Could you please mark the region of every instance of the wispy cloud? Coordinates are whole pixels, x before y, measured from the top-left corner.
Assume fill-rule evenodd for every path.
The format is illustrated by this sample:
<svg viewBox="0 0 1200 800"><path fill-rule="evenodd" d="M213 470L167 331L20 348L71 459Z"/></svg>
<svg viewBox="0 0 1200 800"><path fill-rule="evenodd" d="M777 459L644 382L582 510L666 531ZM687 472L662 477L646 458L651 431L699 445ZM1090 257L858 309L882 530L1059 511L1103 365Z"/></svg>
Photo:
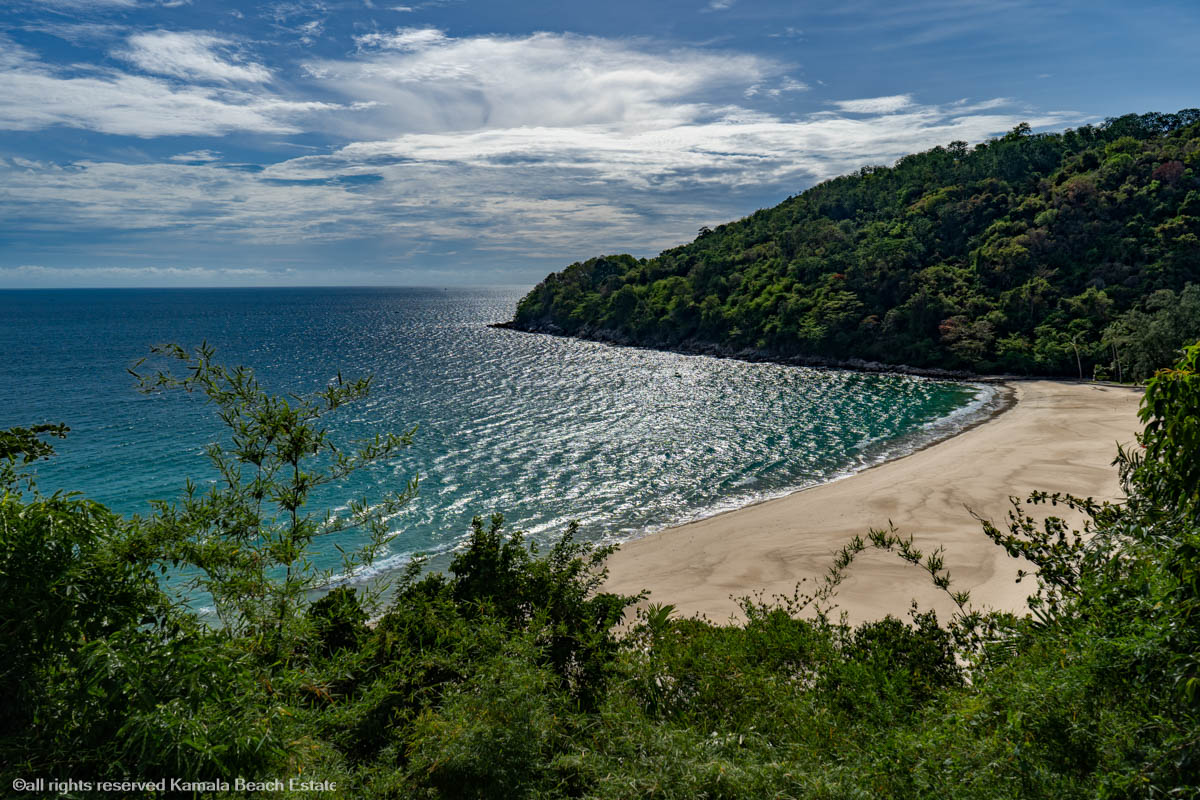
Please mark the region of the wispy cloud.
<svg viewBox="0 0 1200 800"><path fill-rule="evenodd" d="M423 28L401 27L390 33L382 33L376 32L353 37L360 50L374 49L408 51L415 51L446 42L446 37L443 31L433 28Z"/></svg>
<svg viewBox="0 0 1200 800"><path fill-rule="evenodd" d="M36 61L36 55L28 49L23 47L0 32L0 70L10 70L19 69L32 62Z"/></svg>
<svg viewBox="0 0 1200 800"><path fill-rule="evenodd" d="M324 20L312 20L301 24L296 28L300 41L305 44L311 44L319 38L324 31Z"/></svg>
<svg viewBox="0 0 1200 800"><path fill-rule="evenodd" d="M259 268L223 268L155 266L105 267L68 267L33 265L23 265L15 267L0 267L0 277L11 277L96 278L103 279L112 277L142 279L163 277L193 279L199 278L261 276L267 274L267 270Z"/></svg>
<svg viewBox="0 0 1200 800"><path fill-rule="evenodd" d="M146 138L170 135L217 136L233 131L264 133L297 133L304 129L295 122L298 117L340 107L320 102L294 102L240 92L217 91L195 87L176 87L155 79L114 73L82 77L60 77L35 69L0 72L0 129L35 130L59 124L113 134Z"/></svg>
<svg viewBox="0 0 1200 800"><path fill-rule="evenodd" d="M97 7L115 8L134 7L138 5L138 0L34 0L39 4L52 7L83 9L89 9Z"/></svg>
<svg viewBox="0 0 1200 800"><path fill-rule="evenodd" d="M0 129L33 130L58 125L144 138L168 135L220 135L233 131L264 133L294 133L303 130L296 121L308 115L341 110L346 107L324 102L287 99L268 92L189 84L98 68L80 70L59 68L42 63L32 52L0 37ZM158 64L163 71L202 72L227 76L232 65L201 62Z"/></svg>
<svg viewBox="0 0 1200 800"><path fill-rule="evenodd" d="M785 75L775 86L767 88L757 83L751 85L742 92L742 96L747 99L762 95L774 98L778 98L787 93L807 91L811 88L808 84Z"/></svg>
<svg viewBox="0 0 1200 800"><path fill-rule="evenodd" d="M778 97L785 93L808 91L811 87L803 82L787 76L780 81L779 85L767 91L768 96Z"/></svg>
<svg viewBox="0 0 1200 800"><path fill-rule="evenodd" d="M95 265L79 266L48 266L37 264L25 264L13 267L0 267L0 285L16 287L143 287L260 285L286 278L288 270L270 270L259 267L235 267L227 268L198 266L144 265L118 266Z"/></svg>
<svg viewBox="0 0 1200 800"><path fill-rule="evenodd" d="M569 127L515 127L473 131L409 134L392 139L348 145L327 156L303 157L276 165L263 174L294 179L316 179L355 169L368 169L397 177L417 163L445 170L473 168L508 174L500 183L509 185L515 174L539 176L530 181L530 187L556 176L565 183L591 182L610 187L617 183L631 188L687 191L708 186L732 188L807 182L837 175L868 163L885 163L907 153L956 139L977 141L1026 119L1039 127L1064 121L1055 114L1028 115L1011 108L1008 113L971 114L958 106L909 105L900 114L894 104L872 114L850 116L822 113L799 119L787 119L734 107L708 109L692 118L649 130L609 123Z"/></svg>
<svg viewBox="0 0 1200 800"><path fill-rule="evenodd" d="M958 107L914 104L902 112L848 116L829 111L798 119L786 119L736 108L712 109L662 127L626 127L619 123L407 134L391 139L354 143L326 155L301 156L260 169L244 170L199 161L157 164L78 163L64 165L7 162L0 170L0 218L26 231L58 230L68 221L73 229L155 236L155 240L200 242L218 237L235 245L273 245L351 241L388 242L392 259L438 242L465 242L478 252L541 254L569 260L617 247L645 254L681 241L698 227L737 216L749 197L787 196L819 180L953 140L977 141L1026 120L1038 127L1070 121L1056 114L1029 115L1018 109L971 114Z"/></svg>
<svg viewBox="0 0 1200 800"><path fill-rule="evenodd" d="M114 54L148 72L194 81L229 83L263 83L271 80L271 72L263 64L237 59L235 44L230 40L204 33L159 31L131 35L126 47L116 50Z"/></svg>
<svg viewBox="0 0 1200 800"><path fill-rule="evenodd" d="M291 0L268 4L261 13L265 17L273 22L273 26L279 31L294 37L302 44L310 45L323 35L330 9L320 0Z"/></svg>
<svg viewBox="0 0 1200 800"><path fill-rule="evenodd" d="M74 44L79 44L102 41L110 41L122 36L126 29L124 26L110 23L43 23L26 25L25 29L51 35Z"/></svg>
<svg viewBox="0 0 1200 800"><path fill-rule="evenodd" d="M859 114L887 114L897 112L912 106L912 96L907 94L850 100L837 101L833 104L843 112Z"/></svg>
<svg viewBox="0 0 1200 800"><path fill-rule="evenodd" d="M221 160L221 155L215 151L204 149L175 155L170 157L171 161L190 163L205 163Z"/></svg>
<svg viewBox="0 0 1200 800"><path fill-rule="evenodd" d="M732 100L748 86L785 73L786 66L757 56L561 34L539 33L522 37L484 36L451 38L436 29L407 29L365 40L375 48L348 60L314 60L305 64L310 75L328 91L337 91L353 101L376 103L373 112L347 119L341 132L354 138L385 136L398 131L419 132L529 126L566 127L615 122L648 127L668 126L695 116L698 103L728 92Z"/></svg>

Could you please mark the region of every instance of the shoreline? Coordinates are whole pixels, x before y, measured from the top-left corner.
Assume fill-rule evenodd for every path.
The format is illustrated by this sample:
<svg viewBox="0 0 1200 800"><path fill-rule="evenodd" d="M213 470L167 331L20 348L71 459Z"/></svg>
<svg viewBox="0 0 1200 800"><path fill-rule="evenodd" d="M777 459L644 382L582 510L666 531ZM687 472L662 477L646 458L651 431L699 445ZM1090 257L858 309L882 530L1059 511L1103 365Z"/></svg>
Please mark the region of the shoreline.
<svg viewBox="0 0 1200 800"><path fill-rule="evenodd" d="M938 368L925 368L856 359L841 360L816 356L786 356L769 351L750 348L737 349L715 343L690 339L676 344L640 342L612 329L586 327L575 333L569 333L552 324L521 326L512 320L487 324L491 328L535 335L544 335L595 342L615 347L625 347L655 351L733 359L754 363L769 363L812 368L872 373L909 375L942 380L982 383L1002 383L1029 379L1019 375L991 375L975 373L967 370L950 370Z"/></svg>
<svg viewBox="0 0 1200 800"><path fill-rule="evenodd" d="M960 427L952 427L934 436L920 439L918 443L911 447L899 446L895 452L887 451L875 462L837 473L815 483L782 490L778 493L750 500L744 504L718 510L679 522L663 524L657 527L649 527L627 538L612 542L622 548L630 544L665 532L717 518L727 514L735 514L760 505L785 499L801 493L811 491L859 476L943 443L989 422L1013 408L1016 404L1014 388L1005 383L997 382L985 385L995 390L994 396L985 401L983 407L973 412L974 417ZM913 433L898 438L896 442L904 442L917 436ZM960 409L938 421L943 422L953 418ZM969 383L984 383L978 380ZM951 380L929 378L933 380Z"/></svg>
<svg viewBox="0 0 1200 800"><path fill-rule="evenodd" d="M632 594L649 588L649 602L673 603L679 616L702 615L717 623L741 617L733 597L791 595L801 578L810 591L832 562L834 553L855 535L892 524L927 552L941 544L956 590L971 589L973 606L1021 612L1033 583L1015 584L1019 564L986 537L971 511L1002 525L1011 495L1023 497L1033 490L1060 491L1103 499L1118 499L1120 490L1112 462L1118 442L1129 443L1140 428L1136 416L1141 390L1111 385L1041 380L1001 383L999 407L949 436L933 440L906 453L834 480L628 540L606 562L610 573L603 590ZM912 599L946 617L954 607L947 597L929 584L928 576L891 555L868 550L859 556L837 594L835 614L845 612L852 624L891 615L904 617Z"/></svg>

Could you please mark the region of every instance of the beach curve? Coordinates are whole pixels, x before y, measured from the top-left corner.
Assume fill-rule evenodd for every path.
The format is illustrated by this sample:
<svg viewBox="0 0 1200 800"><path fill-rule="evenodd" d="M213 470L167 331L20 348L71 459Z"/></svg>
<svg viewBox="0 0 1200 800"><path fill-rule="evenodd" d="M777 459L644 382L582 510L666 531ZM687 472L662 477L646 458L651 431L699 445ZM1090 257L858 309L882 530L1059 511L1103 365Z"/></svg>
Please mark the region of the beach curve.
<svg viewBox="0 0 1200 800"><path fill-rule="evenodd" d="M1113 461L1118 443L1129 444L1140 429L1136 414L1142 392L1134 388L1109 385L1039 380L1005 383L1014 400L1010 408L945 440L840 480L652 534L624 544L608 561L609 575L604 590L633 594L647 588L650 602L672 603L680 616L702 615L715 622L740 619L736 598L761 592L767 597L792 594L799 580L808 578L807 589L829 568L835 552L856 535L892 524L926 551L941 545L956 589L970 589L973 606L1022 612L1033 584L1014 582L1019 565L986 537L972 512L1002 525L1010 507L1009 496L1023 497L1033 490L1060 491L1097 499L1119 499L1121 492ZM868 550L857 558L835 600L851 623L906 614L913 600L945 617L954 610L950 599L930 584L928 576L890 554Z"/></svg>

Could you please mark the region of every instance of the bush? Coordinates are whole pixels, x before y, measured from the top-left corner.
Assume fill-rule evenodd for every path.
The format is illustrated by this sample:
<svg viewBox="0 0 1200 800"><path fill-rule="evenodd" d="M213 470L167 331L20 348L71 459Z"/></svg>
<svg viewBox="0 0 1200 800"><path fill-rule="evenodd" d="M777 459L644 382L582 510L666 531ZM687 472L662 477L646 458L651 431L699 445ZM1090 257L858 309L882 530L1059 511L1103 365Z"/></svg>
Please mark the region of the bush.
<svg viewBox="0 0 1200 800"><path fill-rule="evenodd" d="M984 531L1028 568L1035 585L1028 617L982 613L951 585L940 550L924 553L895 531L874 531L847 544L814 594L743 602L743 627L673 617L671 606L652 606L618 636L616 625L635 598L601 592L607 549L579 543L574 525L544 553L496 517L475 520L469 540L442 576L413 563L397 584L389 609L372 628L359 590L339 586L318 599L288 595L303 612L276 625L209 627L194 612L172 603L157 583L165 546L194 540L167 537L161 522L125 521L81 497L38 495L22 468L49 453L46 428L12 431L0 439L6 465L0 508L0 630L8 646L0 672L10 702L0 705L0 761L10 770L84 779L113 774L201 779L295 775L336 779L340 797L453 798L1064 797L1195 797L1200 764L1200 525L1196 510L1196 417L1200 415L1199 346L1147 385L1141 450L1117 456L1129 499L1119 505L1039 492L1016 504L1005 528L986 523ZM869 546L887 550L921 570L953 598L959 611L942 626L930 611L850 626L830 618L832 597L855 556ZM1061 504L1087 516L1081 531L1054 517L1038 521L1027 509Z"/></svg>

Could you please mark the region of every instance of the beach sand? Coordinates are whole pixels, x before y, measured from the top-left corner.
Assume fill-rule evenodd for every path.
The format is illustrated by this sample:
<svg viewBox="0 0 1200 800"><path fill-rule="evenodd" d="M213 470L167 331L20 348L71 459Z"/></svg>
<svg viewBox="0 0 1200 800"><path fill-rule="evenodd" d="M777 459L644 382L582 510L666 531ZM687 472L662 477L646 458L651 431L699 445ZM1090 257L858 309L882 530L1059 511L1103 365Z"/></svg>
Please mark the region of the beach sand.
<svg viewBox="0 0 1200 800"><path fill-rule="evenodd" d="M1015 403L998 415L947 440L841 480L667 530L624 544L608 561L607 591L633 593L649 588L649 602L673 603L681 616L701 614L718 623L741 618L734 598L762 591L766 597L791 594L802 577L808 579L803 588L811 590L830 565L835 552L855 535L894 524L901 534L914 534L917 545L927 552L942 544L955 589L970 589L972 606L1022 612L1034 582L1014 583L1019 565L986 537L971 511L1004 527L1010 495L1025 497L1031 490L1060 491L1104 500L1121 497L1116 468L1111 465L1118 443L1130 444L1141 427L1136 417L1141 391L1123 387L1048 381L1008 383ZM838 613L845 610L851 623L893 615L905 617L914 599L944 620L954 608L948 597L931 585L927 574L889 554L868 549L857 558L837 595Z"/></svg>

